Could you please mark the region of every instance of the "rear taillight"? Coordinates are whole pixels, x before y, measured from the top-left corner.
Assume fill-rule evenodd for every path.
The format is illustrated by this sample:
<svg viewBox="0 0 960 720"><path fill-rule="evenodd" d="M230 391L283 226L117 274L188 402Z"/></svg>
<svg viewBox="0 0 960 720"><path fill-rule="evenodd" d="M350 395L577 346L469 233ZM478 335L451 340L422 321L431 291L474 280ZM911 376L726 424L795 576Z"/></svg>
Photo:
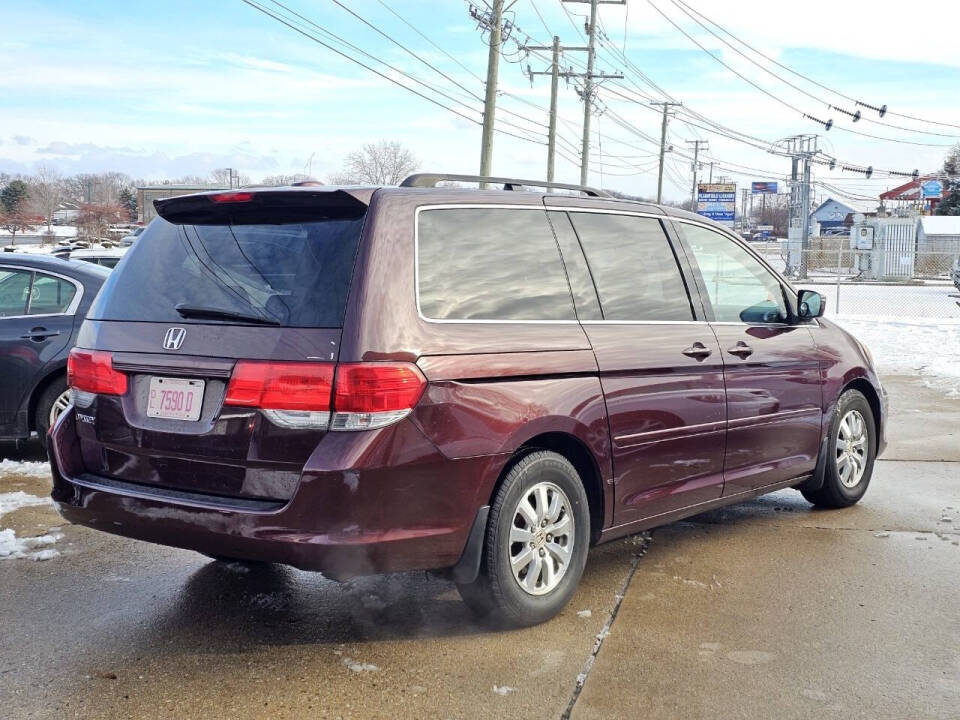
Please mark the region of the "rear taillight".
<svg viewBox="0 0 960 720"><path fill-rule="evenodd" d="M235 366L224 400L226 405L288 410L315 411L330 411L334 364L286 362L241 361Z"/></svg>
<svg viewBox="0 0 960 720"><path fill-rule="evenodd" d="M406 416L419 401L427 384L426 380L415 365L407 363L350 363L338 365L336 379L334 402L335 413L331 422L331 430L362 430L385 426Z"/></svg>
<svg viewBox="0 0 960 720"><path fill-rule="evenodd" d="M67 383L73 390L89 393L112 395L122 395L126 393L128 384L127 377L124 373L114 370L112 364L112 357L109 352L88 350L74 348L69 352L67 367Z"/></svg>
<svg viewBox="0 0 960 720"><path fill-rule="evenodd" d="M358 430L382 427L406 416L418 402L426 385L426 380L415 365L404 363L356 363L344 364L253 361L239 361L235 367L224 400L225 405L261 408L271 421L281 426L297 428L328 428L334 430Z"/></svg>

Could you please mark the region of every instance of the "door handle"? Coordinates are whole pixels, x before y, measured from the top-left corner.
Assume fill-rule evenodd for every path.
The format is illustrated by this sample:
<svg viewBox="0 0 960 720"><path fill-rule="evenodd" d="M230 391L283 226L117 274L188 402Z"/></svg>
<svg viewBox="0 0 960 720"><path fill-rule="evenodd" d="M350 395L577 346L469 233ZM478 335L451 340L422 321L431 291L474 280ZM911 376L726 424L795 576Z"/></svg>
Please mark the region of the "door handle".
<svg viewBox="0 0 960 720"><path fill-rule="evenodd" d="M741 359L745 359L753 354L753 349L742 341L738 341L734 347L727 350L728 353L740 357Z"/></svg>
<svg viewBox="0 0 960 720"><path fill-rule="evenodd" d="M692 346L682 351L683 354L689 357L697 359L700 362L712 354L712 350L711 350L699 342L694 342Z"/></svg>
<svg viewBox="0 0 960 720"><path fill-rule="evenodd" d="M60 334L60 332L55 330L48 330L42 327L36 327L31 329L28 333L20 336L21 339L30 339L38 342Z"/></svg>

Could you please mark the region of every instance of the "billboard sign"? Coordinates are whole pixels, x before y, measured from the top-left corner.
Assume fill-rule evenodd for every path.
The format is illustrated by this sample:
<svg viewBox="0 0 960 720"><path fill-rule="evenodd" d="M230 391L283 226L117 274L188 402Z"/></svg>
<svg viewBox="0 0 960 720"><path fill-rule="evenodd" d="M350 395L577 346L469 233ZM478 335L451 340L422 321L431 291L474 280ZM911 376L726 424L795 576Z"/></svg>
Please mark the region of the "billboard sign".
<svg viewBox="0 0 960 720"><path fill-rule="evenodd" d="M943 187L941 182L936 180L922 182L921 189L923 198L941 198L942 196Z"/></svg>
<svg viewBox="0 0 960 720"><path fill-rule="evenodd" d="M698 192L697 213L718 222L732 225L735 219L736 207L736 184L698 184Z"/></svg>
<svg viewBox="0 0 960 720"><path fill-rule="evenodd" d="M752 194L778 194L778 182L761 182L755 181L751 183L751 190Z"/></svg>

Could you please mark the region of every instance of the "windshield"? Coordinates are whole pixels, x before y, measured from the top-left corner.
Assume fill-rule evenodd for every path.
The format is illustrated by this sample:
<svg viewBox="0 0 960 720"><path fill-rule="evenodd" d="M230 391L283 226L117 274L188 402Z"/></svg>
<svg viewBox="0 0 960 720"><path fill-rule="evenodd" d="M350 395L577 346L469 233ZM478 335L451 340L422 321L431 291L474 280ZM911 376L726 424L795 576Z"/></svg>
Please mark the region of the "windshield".
<svg viewBox="0 0 960 720"><path fill-rule="evenodd" d="M88 315L91 319L191 323L225 323L244 324L246 318L292 327L339 327L342 323L363 218L353 218L285 224L177 225L158 218L148 228L101 291ZM177 309L186 307L205 312L182 313Z"/></svg>

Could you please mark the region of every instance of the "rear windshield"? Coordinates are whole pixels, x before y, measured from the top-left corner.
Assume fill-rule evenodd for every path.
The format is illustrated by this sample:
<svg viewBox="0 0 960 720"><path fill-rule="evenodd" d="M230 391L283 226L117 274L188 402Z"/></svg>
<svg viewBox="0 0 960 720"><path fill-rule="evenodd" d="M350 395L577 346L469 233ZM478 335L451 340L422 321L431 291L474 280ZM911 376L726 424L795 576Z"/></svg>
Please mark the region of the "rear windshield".
<svg viewBox="0 0 960 720"><path fill-rule="evenodd" d="M157 217L148 227L101 290L87 317L103 320L246 324L243 316L289 327L341 327L363 219L353 217L286 224L176 225ZM184 308L220 311L224 317L185 312Z"/></svg>

